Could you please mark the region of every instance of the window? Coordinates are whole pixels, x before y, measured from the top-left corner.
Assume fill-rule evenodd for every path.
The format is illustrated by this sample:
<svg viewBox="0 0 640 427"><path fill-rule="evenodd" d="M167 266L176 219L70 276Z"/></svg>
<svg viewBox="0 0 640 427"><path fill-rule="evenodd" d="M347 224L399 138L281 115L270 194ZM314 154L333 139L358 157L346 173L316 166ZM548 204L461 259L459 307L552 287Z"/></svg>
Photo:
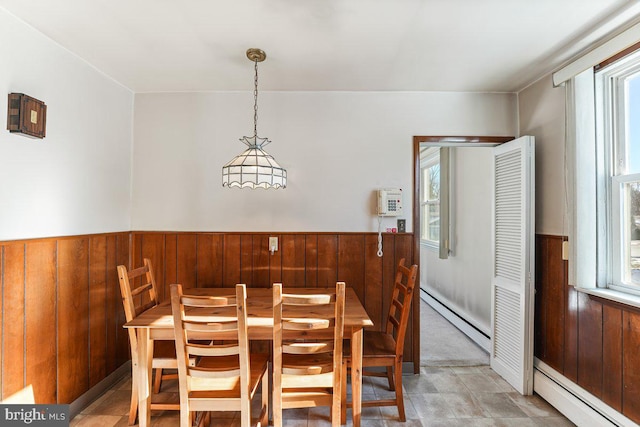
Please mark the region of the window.
<svg viewBox="0 0 640 427"><path fill-rule="evenodd" d="M440 236L440 152L439 148L430 148L423 151L423 156L421 156L421 242L435 248L439 248Z"/></svg>
<svg viewBox="0 0 640 427"><path fill-rule="evenodd" d="M580 291L621 303L640 308L639 222L640 162L640 46L636 32L640 28L637 24L610 37L606 36L606 42L578 57L551 75L555 86L566 84L566 165L565 188L567 199L567 222L569 238L569 283Z"/></svg>
<svg viewBox="0 0 640 427"><path fill-rule="evenodd" d="M598 206L597 216L598 236L598 267L601 273L598 285L620 291L640 294L640 52L636 52L621 59L595 73L596 161L597 182L596 187Z"/></svg>
<svg viewBox="0 0 640 427"><path fill-rule="evenodd" d="M450 242L451 228L451 221L449 213L450 195L450 147L421 147L420 156L420 237L421 244L438 252L438 259L447 259L452 253L452 248Z"/></svg>

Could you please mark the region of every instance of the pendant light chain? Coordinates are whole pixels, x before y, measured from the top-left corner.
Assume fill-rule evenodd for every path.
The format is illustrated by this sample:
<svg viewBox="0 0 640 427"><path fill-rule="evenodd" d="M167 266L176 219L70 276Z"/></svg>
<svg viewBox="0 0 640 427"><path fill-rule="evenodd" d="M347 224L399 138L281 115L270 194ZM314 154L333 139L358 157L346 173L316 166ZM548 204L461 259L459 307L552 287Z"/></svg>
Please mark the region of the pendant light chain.
<svg viewBox="0 0 640 427"><path fill-rule="evenodd" d="M257 131L258 109L258 62L256 59L254 62L255 73L254 82L254 137L258 138L257 137Z"/></svg>

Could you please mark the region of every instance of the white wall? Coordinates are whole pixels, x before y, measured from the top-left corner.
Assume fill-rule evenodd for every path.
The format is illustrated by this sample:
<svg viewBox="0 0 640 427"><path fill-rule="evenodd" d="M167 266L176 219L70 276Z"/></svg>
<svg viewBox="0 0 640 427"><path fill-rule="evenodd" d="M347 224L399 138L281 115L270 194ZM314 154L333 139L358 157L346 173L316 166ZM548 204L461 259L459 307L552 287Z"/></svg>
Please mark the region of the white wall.
<svg viewBox="0 0 640 427"><path fill-rule="evenodd" d="M132 229L139 230L259 231L376 231L378 225L374 213L373 190L380 187L400 187L404 189L405 214L407 231L411 231L413 156L412 139L413 135L515 135L517 128L516 97L512 94L439 93L284 92L260 92L258 134L273 141L266 149L288 172L288 187L284 190L244 190L221 188L221 167L246 147L237 140L253 131L253 98L250 92L242 93L197 93L135 94ZM383 227L395 225L394 218L385 220Z"/></svg>
<svg viewBox="0 0 640 427"><path fill-rule="evenodd" d="M421 285L431 295L485 334L490 335L491 315L491 288L492 268L491 237L493 182L493 152L491 148L451 148L451 206L453 253L447 260L439 260L438 253L425 247L421 248Z"/></svg>
<svg viewBox="0 0 640 427"><path fill-rule="evenodd" d="M7 94L13 92L24 93L47 103L47 121L46 138L41 140L8 133L4 121L0 133L0 240L69 235L128 230L130 226L130 166L132 131L132 112L133 94L48 39L0 9L0 84L0 119L5 120L7 113Z"/></svg>
<svg viewBox="0 0 640 427"><path fill-rule="evenodd" d="M568 235L566 218L565 163L565 87L559 87L553 88L550 74L518 94L520 121L520 135L531 135L535 136L536 164L536 233L554 235Z"/></svg>

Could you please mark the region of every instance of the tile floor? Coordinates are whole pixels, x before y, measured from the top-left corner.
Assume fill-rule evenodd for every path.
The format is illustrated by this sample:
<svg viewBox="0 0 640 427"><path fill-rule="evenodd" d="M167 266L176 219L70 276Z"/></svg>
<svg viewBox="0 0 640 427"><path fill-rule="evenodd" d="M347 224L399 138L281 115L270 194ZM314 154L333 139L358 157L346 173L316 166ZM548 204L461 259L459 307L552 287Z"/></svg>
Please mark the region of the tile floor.
<svg viewBox="0 0 640 427"><path fill-rule="evenodd" d="M512 426L523 427L542 426L549 427L574 425L538 396L522 396L486 365L466 366L468 362L461 360L458 352L454 365L464 366L445 366L440 359L435 366L422 366L420 375L407 375L403 378L407 421L403 423L398 422L396 407L363 408L363 427L420 426L474 427L479 426ZM114 427L127 426L127 417L130 395L130 378L123 379L80 413L71 422L71 427ZM315 409L289 410L284 411L285 427L305 427L330 426L328 407ZM390 395L383 378L366 377L363 386L363 400L369 400ZM177 411L152 412L152 426L179 426ZM235 413L217 413L212 416L211 426L230 427L241 426ZM438 322L439 328L452 328L456 331L446 330L447 335L458 331L446 322ZM175 384L169 384L166 390L169 395L176 392ZM461 347L476 344L460 339ZM347 426L351 425L349 409Z"/></svg>

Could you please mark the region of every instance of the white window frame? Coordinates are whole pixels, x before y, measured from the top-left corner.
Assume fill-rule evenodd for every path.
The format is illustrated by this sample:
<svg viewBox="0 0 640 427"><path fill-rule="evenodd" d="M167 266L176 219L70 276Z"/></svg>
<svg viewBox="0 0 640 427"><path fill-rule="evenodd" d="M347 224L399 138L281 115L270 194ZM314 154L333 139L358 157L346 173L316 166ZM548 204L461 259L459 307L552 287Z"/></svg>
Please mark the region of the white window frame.
<svg viewBox="0 0 640 427"><path fill-rule="evenodd" d="M421 181L420 202L420 212L421 230L420 237L421 245L438 252L440 245L440 239L434 240L426 239L424 234L428 234L428 225L426 222L427 216L426 211L427 207L437 203L439 207L442 193L442 186L439 191L439 198L436 200L425 200L425 194L428 184L425 178L425 171L436 165L440 165L440 148L431 148L425 151L425 156L420 159L420 177ZM438 172L439 175L441 174L442 169L440 168ZM441 177L439 176L440 184L442 183Z"/></svg>
<svg viewBox="0 0 640 427"><path fill-rule="evenodd" d="M602 228L602 222L597 220L609 215L603 183L608 182L599 175L602 169L597 167L597 163L604 160L602 151L596 159L596 149L602 149L601 145L596 144L596 137L601 138L605 131L602 126L596 127L595 98L595 78L593 68L638 43L640 32L640 23L636 23L623 30L616 18L622 18L621 14L606 24L599 36L599 42L583 54L577 56L551 75L554 86L565 85L566 100L565 157L566 168L565 185L567 201L566 209L569 240L569 282L576 290L620 303L640 308L640 295L619 291L606 286L608 282L607 262L600 262L608 256L601 243L603 238L608 238Z"/></svg>
<svg viewBox="0 0 640 427"><path fill-rule="evenodd" d="M595 73L596 127L603 130L597 134L596 141L598 190L602 195L598 196L598 200L605 203L606 208L599 207L597 221L599 246L598 251L599 279L597 285L599 287L640 296L640 284L626 280L627 270L627 261L630 256L626 243L629 239L629 232L625 218L629 208L623 193L626 184L640 180L640 174L629 174L627 170L628 156L628 139L626 121L626 112L628 108L627 95L627 82L630 77L640 75L640 52L636 52L611 65L604 70Z"/></svg>
<svg viewBox="0 0 640 427"><path fill-rule="evenodd" d="M447 259L453 254L453 250L451 242L452 225L452 221L450 213L451 197L451 153L449 147L440 146L427 148L421 152L420 159L420 244L430 250L438 252L439 259ZM424 178L424 170L432 166L437 162L439 165L439 180L440 184L439 195L439 241L434 241L422 238L426 229L425 222L425 206L429 205L424 199L424 193L426 186Z"/></svg>

